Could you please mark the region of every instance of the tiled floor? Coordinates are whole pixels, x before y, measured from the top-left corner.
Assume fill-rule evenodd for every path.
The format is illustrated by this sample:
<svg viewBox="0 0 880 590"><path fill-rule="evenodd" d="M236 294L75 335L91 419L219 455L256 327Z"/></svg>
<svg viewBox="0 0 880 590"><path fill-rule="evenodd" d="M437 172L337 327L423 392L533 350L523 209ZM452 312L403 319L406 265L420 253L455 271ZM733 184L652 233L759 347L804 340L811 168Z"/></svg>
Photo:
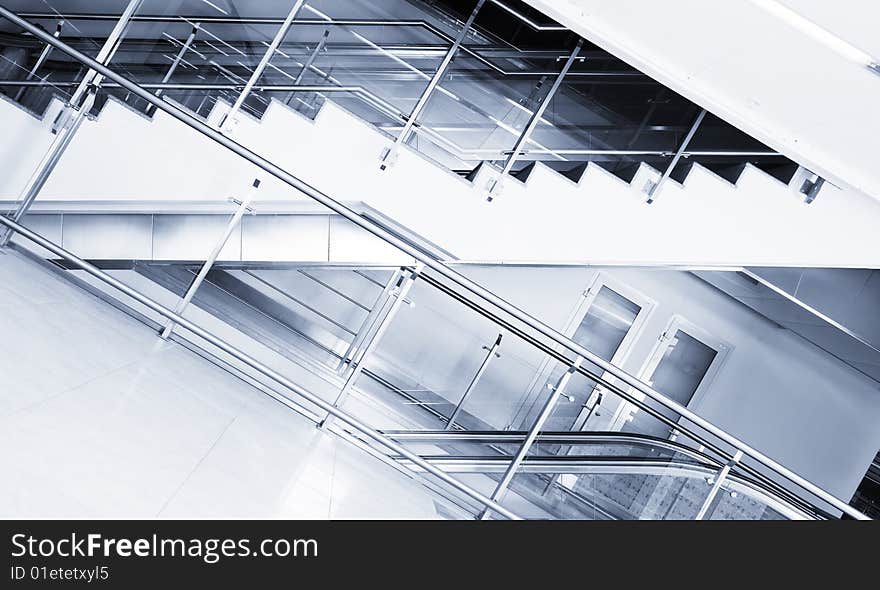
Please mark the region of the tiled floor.
<svg viewBox="0 0 880 590"><path fill-rule="evenodd" d="M421 485L342 440L317 430L313 424L212 364L173 343L162 342L148 328L17 253L0 253L0 444L0 517L252 517L275 518L438 518L433 496Z"/></svg>

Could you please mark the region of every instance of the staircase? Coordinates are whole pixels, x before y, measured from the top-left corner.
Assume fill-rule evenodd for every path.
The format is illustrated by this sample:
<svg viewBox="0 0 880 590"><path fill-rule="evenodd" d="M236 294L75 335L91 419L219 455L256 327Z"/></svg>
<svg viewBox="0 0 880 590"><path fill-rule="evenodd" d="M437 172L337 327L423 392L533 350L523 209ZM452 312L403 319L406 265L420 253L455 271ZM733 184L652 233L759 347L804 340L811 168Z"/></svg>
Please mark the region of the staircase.
<svg viewBox="0 0 880 590"><path fill-rule="evenodd" d="M380 171L378 157L390 138L328 100L313 121L273 100L260 120L239 113L233 139L327 193L368 210L388 224L426 243L440 245L457 260L504 263L665 265L834 266L877 267L880 243L874 230L880 215L880 204L853 191L827 186L821 198L808 205L797 190L805 172L779 178L749 165L715 173L697 163L686 168L686 176L667 182L652 204L645 203L644 185L659 178L659 172L643 164L621 178L592 163L562 175L538 161L516 179L507 180L501 193L489 202L486 197L486 184L498 174L489 166L480 166L466 179L404 147L393 167ZM222 202L261 174L252 166L158 111L151 119L111 98L96 118L84 124L41 193L41 202ZM0 113L8 131L0 156L13 163L13 173L0 180L0 194L8 201L15 199L51 137L48 130L62 103L54 100L43 115L35 116L2 99ZM271 178L265 178L259 197L275 204L309 204L305 196ZM207 120L216 123L229 107L218 101ZM81 172L100 160L103 176L98 180Z"/></svg>
<svg viewBox="0 0 880 590"><path fill-rule="evenodd" d="M530 5L769 146L841 186L845 186L880 199L880 177L874 159L880 135L880 120L875 113L880 94L880 47L868 23L876 23L880 17L877 3L848 0L836 3L807 0L732 0L708 6L699 0L642 3L636 11L626 3L609 0L525 0Z"/></svg>
<svg viewBox="0 0 880 590"><path fill-rule="evenodd" d="M484 191L495 172L482 165L464 179L412 152L404 151L393 167L380 171L375 154L388 144L388 137L329 102L312 122L280 103L272 102L259 121L240 114L231 134L241 143L334 195L359 195L346 202L357 203L401 233L416 237L425 245L441 244L460 260L486 260L494 262L597 262L587 246L599 244L590 232L604 220L616 225L602 235L612 236L625 261L627 251L620 238L632 232L633 219L621 219L624 211L640 217L636 222L662 235L655 227L659 215L689 204L692 216L712 215L716 209L706 204L696 213L697 205L711 196L723 202L716 185L739 191L748 182L760 185L758 178L769 183L805 211L796 191L762 171L750 181L749 168L711 171L692 165L677 192L667 188L651 205L644 203L638 186L657 178L657 172L642 166L635 169L627 182L591 164L564 176L539 163L519 174L520 183L508 179L504 190L489 201ZM113 203L126 209L121 214L132 214L142 202L178 202L183 194L187 200L217 203L219 193L229 194L229 187L261 175L258 171L160 113L149 118L112 99L93 120L85 124L41 194L53 203ZM255 329L278 323L311 340L332 361L339 349L323 339L327 336L296 327L295 318L284 319L283 312L266 314L266 308L279 305L280 297L290 300L289 288L271 284L251 271L235 275L224 271L216 272L184 318L175 318L193 337L177 340L200 349L206 341L224 354L208 353L220 365L239 373L250 383L249 367L311 402L296 408L309 417L324 408L338 390L341 375L307 368L316 359L302 359L306 383L286 377L291 358L264 359L286 356L272 346L271 339L253 337ZM135 273L135 289L168 305L177 301L193 270L179 267ZM671 256L694 256L691 244L704 242L709 230L691 228L679 219L672 231L688 229L690 235L668 239L646 263L670 263ZM451 484L428 460L389 443L386 435L377 435L348 416L329 408L339 419L374 441L402 454L389 458L396 466L408 461ZM493 490L496 479L479 472L476 483L463 477L477 492L454 485L472 499L510 517L516 514L484 497ZM163 320L158 313L169 314L144 298L128 294L139 303L113 303L129 308L149 325ZM306 201L303 195L268 178L262 190L271 200L286 204ZM54 252L75 266L87 269L89 276L78 279L100 296L111 298L106 288L94 289L96 281L114 282L63 252ZM239 318L245 306L264 317L244 330L227 322L224 316ZM91 169L95 154L100 154L107 177L98 182L83 178L83 170ZM764 232L764 226L749 228L767 242L755 250L762 264L771 264L760 257L779 232ZM333 327L351 336L357 334L353 318L329 318ZM506 500L516 511L524 498L514 483ZM377 304L355 299L353 295L342 290L350 304L359 302L361 311L371 314ZM214 107L207 119L214 126L225 114L226 105L221 102ZM702 249L696 256L732 254L735 248L726 242L720 250ZM732 204L727 217L716 217L742 240L743 232L731 222ZM193 316L208 325L214 335L187 323ZM334 430L337 434L356 443L364 443L352 431ZM211 304L212 295L224 298L235 292L234 301ZM350 152L338 164L341 136ZM285 405L297 405L282 394L270 395ZM34 122L16 122L10 127L20 132ZM790 244L778 243L786 256L795 256ZM326 315L298 300L298 304L326 320ZM423 259L430 268L442 275L440 265ZM724 237L723 227L714 227L713 238ZM380 406L385 401L370 395L369 404ZM591 223L588 235L583 235L583 218ZM45 129L47 118L36 119L36 126ZM532 343L539 350L551 355L554 350ZM533 329L541 330L528 319L518 318ZM270 386L261 382L254 385L265 392ZM389 413L382 411L373 414L387 420ZM834 209L824 209L826 223ZM737 181L734 186L715 172ZM784 199L770 201L782 209ZM276 293L269 297L259 284ZM557 341L558 345L573 351L571 345ZM496 316L485 315L492 322L501 322ZM740 221L746 219L746 211L739 211ZM710 462L709 473L720 465ZM768 258L780 255L771 248ZM637 250L644 256L643 240ZM414 195L412 187L425 187ZM552 230L543 222L556 222ZM24 112L10 104L16 114ZM552 342L553 334L543 333ZM426 400L416 399L420 407Z"/></svg>

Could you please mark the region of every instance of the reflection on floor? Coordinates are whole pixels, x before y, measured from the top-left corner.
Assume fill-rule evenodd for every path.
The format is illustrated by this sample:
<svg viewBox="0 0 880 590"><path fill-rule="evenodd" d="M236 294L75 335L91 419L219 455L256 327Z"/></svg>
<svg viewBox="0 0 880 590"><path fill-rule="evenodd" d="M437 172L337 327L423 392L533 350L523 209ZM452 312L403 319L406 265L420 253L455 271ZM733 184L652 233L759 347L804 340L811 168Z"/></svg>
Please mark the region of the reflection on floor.
<svg viewBox="0 0 880 590"><path fill-rule="evenodd" d="M0 389L0 463L0 517L138 517L395 518L437 518L437 498L413 480L337 438L317 430L313 424L210 363L174 343L163 342L145 326L13 251L0 253L0 369L3 377Z"/></svg>

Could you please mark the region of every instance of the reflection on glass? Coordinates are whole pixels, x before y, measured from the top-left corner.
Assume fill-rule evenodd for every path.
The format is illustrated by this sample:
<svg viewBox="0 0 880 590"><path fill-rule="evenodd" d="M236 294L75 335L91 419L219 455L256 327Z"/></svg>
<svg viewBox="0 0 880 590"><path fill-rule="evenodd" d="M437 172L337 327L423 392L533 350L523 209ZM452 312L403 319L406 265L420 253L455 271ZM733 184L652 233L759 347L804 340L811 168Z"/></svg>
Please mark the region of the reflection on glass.
<svg viewBox="0 0 880 590"><path fill-rule="evenodd" d="M651 383L656 390L684 406L688 405L717 355L717 351L681 330L677 330L674 336L665 350L662 357L653 374ZM669 427L644 412L636 412L632 420L621 430L628 432L652 435L665 438L670 434ZM675 418L674 414L652 401L645 399L648 404L671 418Z"/></svg>

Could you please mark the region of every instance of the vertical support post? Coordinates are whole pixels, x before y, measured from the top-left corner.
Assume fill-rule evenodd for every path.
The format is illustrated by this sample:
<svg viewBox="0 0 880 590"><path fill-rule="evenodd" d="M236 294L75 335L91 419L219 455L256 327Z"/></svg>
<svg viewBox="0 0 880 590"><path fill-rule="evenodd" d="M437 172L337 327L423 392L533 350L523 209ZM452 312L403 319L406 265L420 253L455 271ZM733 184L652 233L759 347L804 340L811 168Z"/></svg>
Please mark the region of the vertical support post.
<svg viewBox="0 0 880 590"><path fill-rule="evenodd" d="M707 113L706 109L702 109L696 118L673 158L661 177L656 183L652 183L647 187L646 192L648 196L647 202L652 203L659 190L669 177L680 160Z"/></svg>
<svg viewBox="0 0 880 590"><path fill-rule="evenodd" d="M474 21L486 0L478 0L470 15L456 37L407 119L393 146L384 148L379 160L381 160L380 169L385 170L395 159L400 146L407 141L418 118L438 84L443 78Z"/></svg>
<svg viewBox="0 0 880 590"><path fill-rule="evenodd" d="M324 30L323 34L300 71L294 80L294 84L299 84L318 56L325 46L330 33L330 28Z"/></svg>
<svg viewBox="0 0 880 590"><path fill-rule="evenodd" d="M309 71L320 53L324 48L330 35L330 29L328 28L324 30L324 31L320 39L310 54L300 71L295 78L293 84L295 85L299 85L307 72ZM295 95L295 91L290 92L285 100L285 104L289 104L291 100Z"/></svg>
<svg viewBox="0 0 880 590"><path fill-rule="evenodd" d="M281 43L285 37L295 17L303 5L306 0L296 0L292 7L263 56L231 108L221 120L218 128L223 129L226 121L232 121L263 73ZM227 126L226 131L231 130Z"/></svg>
<svg viewBox="0 0 880 590"><path fill-rule="evenodd" d="M721 468L715 476L713 484L707 496L697 514L694 520L703 520L711 505L721 488L730 471L741 459L743 455L742 451L738 450L727 464Z"/></svg>
<svg viewBox="0 0 880 590"><path fill-rule="evenodd" d="M200 29L200 23L195 22L190 33L182 45L169 68L161 81L162 84L168 82L176 70L182 60L194 41L197 34ZM150 116L155 109L153 105L148 105L146 112ZM155 93L156 96L161 96L164 91L161 87Z"/></svg>
<svg viewBox="0 0 880 590"><path fill-rule="evenodd" d="M100 64L105 65L110 61L118 48L121 40L129 24L131 18L140 6L143 0L130 0L123 13L106 40L95 59ZM76 105L82 96L90 86L99 86L104 77L92 69L88 69L86 73L70 99L69 104Z"/></svg>
<svg viewBox="0 0 880 590"><path fill-rule="evenodd" d="M545 96L538 107L532 114L528 122L516 142L512 151L508 156L498 178L490 182L488 198L489 202L493 199L493 195L499 192L505 179L510 173L542 117L568 72L576 60L583 45L583 40L581 37L570 55Z"/></svg>
<svg viewBox="0 0 880 590"><path fill-rule="evenodd" d="M337 373L342 374L344 370L349 364L353 364L354 360L358 355L360 346L366 340L383 318L386 305L391 296L392 291L397 283L401 274L401 270L399 269L392 273L382 292L376 300L372 308L359 329L357 334L342 357L337 367Z"/></svg>
<svg viewBox="0 0 880 590"><path fill-rule="evenodd" d="M485 346L483 348L489 351L465 391L461 399L452 413L445 427L445 430L451 430L454 426L455 421L462 409L464 404L472 392L487 369L491 361L494 357L499 356L497 352L500 346L502 339L502 334L499 334L493 345L487 349Z"/></svg>
<svg viewBox="0 0 880 590"><path fill-rule="evenodd" d="M25 81L31 80L50 54L53 48L52 45L47 44L38 57L34 65L25 77ZM60 20L57 25L55 33L53 35L56 39L59 38L63 27L64 21ZM14 96L14 101L19 101L26 88L25 87L21 87Z"/></svg>
<svg viewBox="0 0 880 590"><path fill-rule="evenodd" d="M52 143L18 197L18 205L11 218L16 222L20 221L40 192L79 128L82 122L92 107L103 76L89 68L59 117L55 129L56 136ZM131 18L143 0L130 0L128 5L103 45L96 58L99 63L106 64L112 58L127 27ZM0 237L0 247L5 247L12 235L7 229Z"/></svg>
<svg viewBox="0 0 880 590"><path fill-rule="evenodd" d="M333 404L333 408L338 408L345 400L363 370L365 362L378 344L387 328L391 323L415 281L424 269L424 264L420 262L406 274L399 277L397 284L390 294L393 300L387 313L380 321L372 336L368 341L357 358L352 360L353 367ZM323 421L318 424L319 428L325 429L332 420L332 415L328 414Z"/></svg>
<svg viewBox="0 0 880 590"><path fill-rule="evenodd" d="M260 184L260 179L255 179L249 192L241 201L237 209L228 222L220 238L216 243L197 275L176 307L175 314L181 315L206 277L234 230L249 207L250 203L253 199ZM173 320L169 320L160 335L164 339L169 338L176 324Z"/></svg>
<svg viewBox="0 0 880 590"><path fill-rule="evenodd" d="M491 496L492 500L497 502L505 492L529 451L535 440L554 409L559 396L565 396L565 390L571 378L583 362L583 357L578 356L569 368L558 380L552 391L517 452ZM490 515L491 511L487 508L481 515L481 520L486 520Z"/></svg>

